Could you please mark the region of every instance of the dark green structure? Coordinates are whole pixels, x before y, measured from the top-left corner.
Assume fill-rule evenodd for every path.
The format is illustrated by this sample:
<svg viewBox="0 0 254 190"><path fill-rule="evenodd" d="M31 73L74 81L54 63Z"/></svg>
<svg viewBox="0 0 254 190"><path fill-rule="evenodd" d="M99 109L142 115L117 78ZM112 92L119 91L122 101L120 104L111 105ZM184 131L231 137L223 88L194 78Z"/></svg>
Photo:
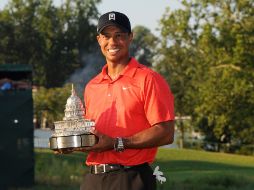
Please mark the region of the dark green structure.
<svg viewBox="0 0 254 190"><path fill-rule="evenodd" d="M33 112L32 89L32 68L28 65L17 65L13 64L3 65L0 64L0 189L2 190L9 189L9 187L28 187L34 185L34 155L33 132Z"/></svg>

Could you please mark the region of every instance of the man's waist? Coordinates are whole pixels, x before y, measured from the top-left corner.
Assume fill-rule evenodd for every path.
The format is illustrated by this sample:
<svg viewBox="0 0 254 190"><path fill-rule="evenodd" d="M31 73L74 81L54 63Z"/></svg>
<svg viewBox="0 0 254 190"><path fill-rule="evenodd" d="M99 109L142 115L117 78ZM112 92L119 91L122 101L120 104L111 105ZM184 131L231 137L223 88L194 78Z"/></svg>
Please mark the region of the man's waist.
<svg viewBox="0 0 254 190"><path fill-rule="evenodd" d="M127 149L123 151L125 152L118 153L114 151L107 151L98 153L96 152L89 152L89 153L86 160L86 165L90 166L93 165L97 165L103 163L111 163L115 164L128 165L128 166L132 165L139 165L139 164L147 162L147 163L151 163L154 161L157 150L157 148L151 148L147 149Z"/></svg>
<svg viewBox="0 0 254 190"><path fill-rule="evenodd" d="M149 164L148 163L145 163L136 165L128 166L127 166L119 164L102 164L94 165L90 166L90 171L92 174L96 174L105 173L116 171L124 169L136 169L149 166Z"/></svg>

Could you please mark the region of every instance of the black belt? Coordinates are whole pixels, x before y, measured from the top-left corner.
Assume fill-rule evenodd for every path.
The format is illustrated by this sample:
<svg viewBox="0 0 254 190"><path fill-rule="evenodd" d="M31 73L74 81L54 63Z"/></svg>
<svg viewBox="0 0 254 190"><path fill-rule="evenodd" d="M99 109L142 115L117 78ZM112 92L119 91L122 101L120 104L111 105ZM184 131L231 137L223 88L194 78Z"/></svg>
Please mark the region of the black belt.
<svg viewBox="0 0 254 190"><path fill-rule="evenodd" d="M107 173L108 172L117 171L123 169L138 168L142 166L148 166L148 163L145 163L143 164L131 166L126 166L118 164L102 164L90 166L90 172L93 174Z"/></svg>

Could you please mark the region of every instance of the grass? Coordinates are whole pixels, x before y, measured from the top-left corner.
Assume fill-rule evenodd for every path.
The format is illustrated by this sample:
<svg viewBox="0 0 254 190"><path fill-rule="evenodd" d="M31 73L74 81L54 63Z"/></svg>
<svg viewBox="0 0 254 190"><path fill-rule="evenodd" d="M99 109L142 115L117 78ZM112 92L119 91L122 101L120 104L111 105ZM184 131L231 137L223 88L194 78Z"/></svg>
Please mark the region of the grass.
<svg viewBox="0 0 254 190"><path fill-rule="evenodd" d="M194 150L187 150L160 148L157 155L155 163L153 165L153 169L158 165L167 179L166 183L162 184L158 183L158 190L226 190L224 189L231 190L254 190L254 157L228 154L207 152ZM35 179L36 183L34 187L33 187L28 190L70 190L79 189L79 184L82 178L82 175L88 170L84 165L85 155L82 153L76 153L65 155L55 155L49 150L36 149L35 154L36 158L35 173Z"/></svg>
<svg viewBox="0 0 254 190"><path fill-rule="evenodd" d="M52 190L58 190L62 189L66 190L79 189L79 185L83 175L87 170L87 169L84 163L86 155L83 153L75 153L64 155L56 155L50 150L40 149L36 149L36 155L35 176L36 186L32 189L39 190L45 190L43 189Z"/></svg>
<svg viewBox="0 0 254 190"><path fill-rule="evenodd" d="M254 156L247 156L208 152L192 150L169 149L161 148L158 153L156 161L153 166L159 165L162 172L163 171L167 179L166 183L162 185L158 184L158 189L197 190L239 190L237 189L245 190L249 190L254 189Z"/></svg>

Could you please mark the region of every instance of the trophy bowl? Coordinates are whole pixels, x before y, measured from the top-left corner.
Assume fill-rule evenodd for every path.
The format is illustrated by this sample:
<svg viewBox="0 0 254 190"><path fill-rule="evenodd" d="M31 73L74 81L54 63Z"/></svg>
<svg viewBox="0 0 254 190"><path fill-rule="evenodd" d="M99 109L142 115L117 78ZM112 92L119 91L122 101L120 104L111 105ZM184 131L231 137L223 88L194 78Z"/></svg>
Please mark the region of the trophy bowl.
<svg viewBox="0 0 254 190"><path fill-rule="evenodd" d="M89 147L92 146L98 142L98 138L93 134L91 132L95 125L95 122L92 120L84 118L85 110L82 103L80 98L77 96L72 84L72 92L71 96L67 100L64 112L66 113L62 121L58 121L54 122L55 129L52 134L52 135L49 139L49 146L51 150L62 150L66 149L71 150L69 149L75 150L75 148Z"/></svg>
<svg viewBox="0 0 254 190"><path fill-rule="evenodd" d="M65 136L52 137L49 139L50 143L50 149L54 150L65 149L71 149L75 150L75 148L85 147L89 147L92 146L98 142L96 141L98 141L96 136L92 134L85 134L81 135L77 135Z"/></svg>

